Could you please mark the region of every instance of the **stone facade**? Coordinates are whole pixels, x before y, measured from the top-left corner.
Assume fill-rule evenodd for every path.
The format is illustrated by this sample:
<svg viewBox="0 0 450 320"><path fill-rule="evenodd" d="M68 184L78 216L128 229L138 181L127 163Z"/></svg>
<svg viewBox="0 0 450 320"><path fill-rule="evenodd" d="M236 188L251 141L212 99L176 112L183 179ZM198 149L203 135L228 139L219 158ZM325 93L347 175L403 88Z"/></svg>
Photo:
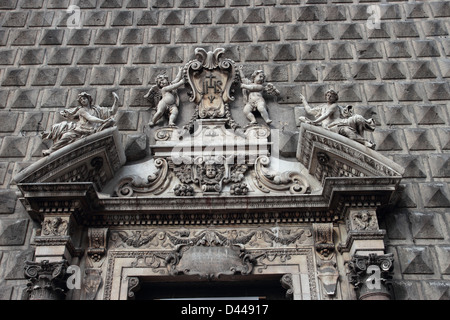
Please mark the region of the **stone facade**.
<svg viewBox="0 0 450 320"><path fill-rule="evenodd" d="M62 283L69 274L48 272L66 265L81 265L85 273L83 290L66 293L68 299L131 298L136 290L139 278L178 272L183 265L173 261L182 252L186 261L197 253L214 252L215 257L230 253L240 274L256 272L279 275L290 299L357 299L354 289L366 278L360 271L375 265L380 268L383 279L392 276L393 293L378 292L374 295L404 300L450 299L450 273L450 168L450 40L450 3L445 1L281 0L153 0L91 0L87 1L7 0L0 2L0 243L0 300L30 298L30 283ZM280 95L265 97L271 121L270 128L279 130L278 144L271 151L277 151L288 171L293 160L314 167L311 190L335 190L336 185L321 182L333 176L326 164L329 160L308 149L322 133L301 123L298 119L306 116L302 95L313 105L324 104L327 89L338 90L340 103L353 105L356 113L375 120L376 131L364 133L375 145L374 150L367 150L338 138L339 146L350 145L357 154L371 157L383 164L389 159L403 169L397 199L375 199L390 205L374 210L378 205L347 199L344 193L335 203L337 219L317 212L322 219L315 220L304 211L262 215L271 205L269 200L258 215L234 214L244 206L238 201L210 207L207 202L181 202L196 209L176 219L149 214L139 219L110 214L105 221L89 220L83 212L97 212L90 206L98 202L109 212L120 209L121 198L97 199L94 190L114 191L112 180L121 178L119 168L125 164L138 164L165 150L153 133L158 127L148 127L154 111L145 96L161 71L174 79L180 67L194 59L197 47L210 51L224 47L223 56L243 66L242 72L248 77L256 70L264 70L266 81L275 85ZM100 106L110 106L114 103L112 92L118 93L120 107L115 118L118 132L106 131L88 141L83 150L90 155L99 143L104 148L87 160L68 156L65 161L89 168L85 176L95 187L79 183L72 189L45 190L59 203L41 204L33 185L18 187L14 179L42 159L42 151L49 148L51 142L41 139L40 134L63 120L58 111L76 106L80 92L88 92ZM369 179L381 171L385 177L397 177L396 173L352 162L353 167L335 166L341 177L356 177L354 169L364 177L360 185L384 188L388 183ZM230 116L240 128L249 124L242 112L245 98L239 86L233 86L235 100L231 103ZM181 103L176 123L181 126L191 121L193 109L188 88L183 86L178 92ZM137 198L128 202L129 206L163 211L173 204L153 203ZM231 254L228 231L236 231L240 238L235 244L251 244ZM52 176L54 182L77 181L77 171ZM315 202L290 202L290 194L279 200L286 206L305 207ZM127 286L112 282L116 272L129 278ZM215 215L216 223L203 213L216 210L225 213ZM105 162L101 176L96 170L98 157ZM192 241L181 251L177 238ZM260 180L263 187L274 188L273 181ZM136 266L135 271L121 271L121 266ZM39 177L26 177L28 183L39 183ZM165 247L163 253L152 250L151 245ZM321 141L324 151L334 145ZM373 297L373 292L362 291L365 298ZM36 202L41 210L30 215ZM355 208L343 209L346 203L353 203ZM362 210L369 220L361 223ZM264 126L264 120L257 115L258 122ZM237 186L237 193L248 192ZM31 297L43 296L35 291Z"/></svg>

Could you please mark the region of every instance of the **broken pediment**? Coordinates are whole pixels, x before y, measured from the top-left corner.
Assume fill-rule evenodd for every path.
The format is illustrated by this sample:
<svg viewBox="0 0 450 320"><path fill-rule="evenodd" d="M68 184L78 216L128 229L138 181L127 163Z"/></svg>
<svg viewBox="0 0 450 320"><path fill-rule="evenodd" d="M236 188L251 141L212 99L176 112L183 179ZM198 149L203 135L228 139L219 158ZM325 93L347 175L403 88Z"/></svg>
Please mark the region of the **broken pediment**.
<svg viewBox="0 0 450 320"><path fill-rule="evenodd" d="M110 109L93 106L105 114L99 114L99 124L110 124L114 127L96 129L85 136L78 135L74 141L53 150L49 155L33 164L18 174L14 179L23 195L22 200L31 215L39 219L43 212L58 212L58 210L78 210L86 224L113 225L124 224L251 223L335 221L343 218L346 206L363 203L373 208L389 204L404 172L401 167L372 149L373 144L363 138L363 130L357 135L348 135L351 123L365 123L365 129L374 130L374 122L352 114L351 105L341 110L331 103L326 106L344 114L335 119L340 129L336 130L317 125L325 116L314 120L303 119L299 129L296 158L284 158L280 156L279 132L266 117L263 94L279 95L279 91L270 84L264 84L264 74L256 70L250 79L245 79L242 68L236 68L233 61L221 57L223 49L207 52L199 48L196 52L197 58L180 67L176 78L171 84L163 77L159 87L146 96L170 114L180 102L175 90L186 80L191 87L190 101L196 103L190 123L178 126L173 116L167 127L154 122L148 132L154 142L149 148L151 156L140 161L126 163L121 136L111 117L117 110L116 104ZM247 90L241 112L251 122L242 128L238 127L229 110L229 103L233 102L231 85L241 81L241 90ZM249 115L258 110L265 124L254 123ZM161 104L163 100L174 104L170 106Z"/></svg>

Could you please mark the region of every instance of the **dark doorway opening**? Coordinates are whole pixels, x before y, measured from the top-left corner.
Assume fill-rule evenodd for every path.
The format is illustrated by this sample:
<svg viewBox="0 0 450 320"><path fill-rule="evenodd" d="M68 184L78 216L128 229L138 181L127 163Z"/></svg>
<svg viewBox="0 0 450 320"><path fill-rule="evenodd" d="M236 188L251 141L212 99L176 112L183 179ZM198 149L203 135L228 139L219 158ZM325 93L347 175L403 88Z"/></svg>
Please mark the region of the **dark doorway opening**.
<svg viewBox="0 0 450 320"><path fill-rule="evenodd" d="M278 300L286 300L286 289L283 288L280 281L282 275L262 276L223 276L218 279L209 280L195 276L185 276L163 277L164 280L154 278L152 279L140 279L140 289L135 292L135 300L142 300L169 299L231 299Z"/></svg>

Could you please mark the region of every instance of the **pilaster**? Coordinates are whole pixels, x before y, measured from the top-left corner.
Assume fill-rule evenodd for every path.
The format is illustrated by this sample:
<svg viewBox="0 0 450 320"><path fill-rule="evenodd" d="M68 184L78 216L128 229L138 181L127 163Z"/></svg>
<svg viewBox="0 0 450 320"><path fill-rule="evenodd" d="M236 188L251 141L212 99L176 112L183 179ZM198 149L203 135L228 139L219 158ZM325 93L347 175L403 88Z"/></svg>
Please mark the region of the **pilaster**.
<svg viewBox="0 0 450 320"><path fill-rule="evenodd" d="M349 281L357 291L358 300L387 300L391 299L389 283L393 269L393 254L385 254L385 247L384 240L385 230L379 230L376 208L368 208L360 207L347 209L346 217L347 237L345 243L338 246L341 253L348 252L350 258L348 264L348 269Z"/></svg>

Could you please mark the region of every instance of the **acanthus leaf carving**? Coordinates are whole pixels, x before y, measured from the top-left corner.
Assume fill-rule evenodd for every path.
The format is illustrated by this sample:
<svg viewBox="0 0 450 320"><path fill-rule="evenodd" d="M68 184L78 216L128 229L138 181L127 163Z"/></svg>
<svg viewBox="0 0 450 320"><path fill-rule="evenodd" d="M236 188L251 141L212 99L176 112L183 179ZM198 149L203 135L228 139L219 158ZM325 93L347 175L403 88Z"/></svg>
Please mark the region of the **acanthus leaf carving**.
<svg viewBox="0 0 450 320"><path fill-rule="evenodd" d="M270 161L269 157L265 156L261 156L256 159L255 164L254 173L255 183L258 188L262 191L268 193L271 191L288 191L292 194L305 194L310 192L309 184L306 178L299 173L294 171L278 172L269 172L265 167L269 166Z"/></svg>
<svg viewBox="0 0 450 320"><path fill-rule="evenodd" d="M155 161L156 172L151 174L147 176L147 181L143 181L140 177L134 176L126 177L121 180L117 186L115 190L115 195L122 197L131 197L136 193L149 194L153 194L157 195L165 191L170 183L171 177L168 173L169 173L169 169L168 164L166 160L158 157Z"/></svg>

